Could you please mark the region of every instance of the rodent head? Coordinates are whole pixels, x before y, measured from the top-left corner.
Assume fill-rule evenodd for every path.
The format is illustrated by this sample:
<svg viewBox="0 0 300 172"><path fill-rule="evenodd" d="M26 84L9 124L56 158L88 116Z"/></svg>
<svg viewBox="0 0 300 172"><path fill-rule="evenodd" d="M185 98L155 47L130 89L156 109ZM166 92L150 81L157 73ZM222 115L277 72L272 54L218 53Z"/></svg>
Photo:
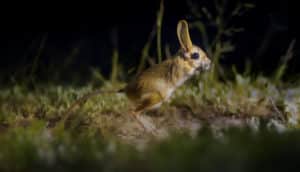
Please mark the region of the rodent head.
<svg viewBox="0 0 300 172"><path fill-rule="evenodd" d="M188 61L189 64L198 70L200 70L205 71L210 69L211 65L211 61L208 57L206 53L198 46L194 45L193 44L190 37L189 32L188 24L185 20L181 20L178 22L177 29L177 34L181 48L179 51L180 56L185 60Z"/></svg>

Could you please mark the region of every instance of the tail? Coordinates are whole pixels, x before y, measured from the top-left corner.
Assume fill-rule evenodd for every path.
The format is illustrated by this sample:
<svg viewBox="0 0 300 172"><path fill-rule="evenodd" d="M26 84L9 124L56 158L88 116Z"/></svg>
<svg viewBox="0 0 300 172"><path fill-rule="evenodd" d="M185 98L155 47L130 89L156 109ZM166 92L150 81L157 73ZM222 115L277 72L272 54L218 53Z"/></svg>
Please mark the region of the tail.
<svg viewBox="0 0 300 172"><path fill-rule="evenodd" d="M105 93L122 93L126 90L123 88L122 89L115 91L111 91L97 90L93 92L87 94L78 99L67 109L63 115L62 120L62 121L64 124L67 118L68 118L71 111L72 110L73 110L75 106L80 105L82 105L84 103L90 98L97 95Z"/></svg>

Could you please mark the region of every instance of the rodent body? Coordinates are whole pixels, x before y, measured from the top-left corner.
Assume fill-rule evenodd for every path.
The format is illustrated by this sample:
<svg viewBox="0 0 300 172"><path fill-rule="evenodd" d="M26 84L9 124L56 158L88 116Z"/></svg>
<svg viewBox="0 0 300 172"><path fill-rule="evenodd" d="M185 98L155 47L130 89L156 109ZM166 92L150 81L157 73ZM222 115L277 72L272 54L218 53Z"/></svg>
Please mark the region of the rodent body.
<svg viewBox="0 0 300 172"><path fill-rule="evenodd" d="M178 56L173 59L169 59L160 64L157 64L146 70L136 77L133 81L128 84L124 90L128 98L132 101L137 105L143 106L143 103L147 103L148 99L150 99L148 103L149 105L148 109L158 108L161 103L168 100L176 89L176 88L180 86L188 79L194 74L195 70L189 63L184 61L181 57ZM154 98L148 98L155 94ZM142 106L138 108L143 108Z"/></svg>

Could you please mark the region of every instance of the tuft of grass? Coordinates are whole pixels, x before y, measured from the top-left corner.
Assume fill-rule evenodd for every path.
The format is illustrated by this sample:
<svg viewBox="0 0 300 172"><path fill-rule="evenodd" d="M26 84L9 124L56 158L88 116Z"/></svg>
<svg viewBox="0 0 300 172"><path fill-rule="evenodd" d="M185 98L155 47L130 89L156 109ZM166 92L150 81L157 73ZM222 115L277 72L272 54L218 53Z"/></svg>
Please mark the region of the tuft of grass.
<svg viewBox="0 0 300 172"><path fill-rule="evenodd" d="M294 54L294 48L296 40L294 40L296 39L292 40L286 52L286 54L281 57L279 63L280 64L276 71L275 70L274 78L275 82L277 82L281 80L284 74L287 67L288 62L293 58Z"/></svg>
<svg viewBox="0 0 300 172"><path fill-rule="evenodd" d="M161 31L163 19L164 7L164 1L162 0L160 2L160 7L158 12L157 15L156 25L157 29L157 49L158 63L161 63L162 61L162 53L161 36Z"/></svg>

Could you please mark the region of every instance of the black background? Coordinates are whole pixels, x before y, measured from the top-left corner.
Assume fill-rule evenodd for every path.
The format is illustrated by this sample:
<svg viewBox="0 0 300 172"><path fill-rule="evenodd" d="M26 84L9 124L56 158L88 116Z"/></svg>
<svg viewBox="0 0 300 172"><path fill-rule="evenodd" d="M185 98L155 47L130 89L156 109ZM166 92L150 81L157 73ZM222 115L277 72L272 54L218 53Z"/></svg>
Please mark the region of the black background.
<svg viewBox="0 0 300 172"><path fill-rule="evenodd" d="M70 54L73 48L79 48L79 53L69 67L71 71L76 71L87 66L99 67L103 73L109 75L112 50L113 46L111 36L114 29L117 33L118 37L118 47L120 55L120 60L125 66L129 68L137 64L141 54L141 50L146 42L155 22L157 10L159 9L159 0L147 1L122 1L111 0L107 1L79 1L65 2L61 1L57 2L34 2L32 5L19 3L3 5L1 15L1 27L7 31L0 31L0 54L1 60L0 64L2 77L10 75L27 65L31 65L38 51L42 38L47 35L45 46L41 54L38 64L39 69L41 70L50 63L57 65L63 65L64 61ZM288 3L286 0L264 1L257 0L255 1L247 1L255 4L256 8L249 12L242 18L235 20L235 24L245 28L246 30L235 37L233 41L237 44L237 48L235 52L227 55L222 61L223 64L229 66L236 65L240 71L243 71L246 58L252 59L255 69L253 72L261 72L269 74L278 66L278 60L286 51L290 42L296 35L290 31L289 24ZM176 35L176 24L179 19L195 20L192 16L185 0L180 1L164 0L164 14L162 30L163 45L169 42L173 54L178 46ZM265 51L259 56L257 55L261 44L268 32L273 32ZM294 74L299 72L299 58L296 57L290 62L288 72ZM195 1L200 7L202 3L212 6L212 1L200 1ZM196 35L192 38L197 44L202 45L201 38ZM155 46L153 46L152 55L156 55ZM298 51L296 51L294 56L298 56Z"/></svg>

